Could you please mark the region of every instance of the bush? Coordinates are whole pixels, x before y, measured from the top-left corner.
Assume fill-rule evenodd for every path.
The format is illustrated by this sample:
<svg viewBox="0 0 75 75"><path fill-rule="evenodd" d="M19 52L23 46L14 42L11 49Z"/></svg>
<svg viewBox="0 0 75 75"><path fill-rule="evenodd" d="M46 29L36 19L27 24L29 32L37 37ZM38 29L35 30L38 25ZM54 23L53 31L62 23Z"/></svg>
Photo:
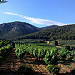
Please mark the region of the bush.
<svg viewBox="0 0 75 75"><path fill-rule="evenodd" d="M58 46L58 41L55 41L55 46Z"/></svg>
<svg viewBox="0 0 75 75"><path fill-rule="evenodd" d="M26 65L24 64L18 68L18 74L20 75L24 74L22 75L34 75L33 72L32 67L30 65Z"/></svg>
<svg viewBox="0 0 75 75"><path fill-rule="evenodd" d="M75 50L72 50L71 53L73 55L75 55Z"/></svg>
<svg viewBox="0 0 75 75"><path fill-rule="evenodd" d="M67 55L67 60L71 61L72 60L72 56L71 55Z"/></svg>
<svg viewBox="0 0 75 75"><path fill-rule="evenodd" d="M66 55L68 54L68 50L67 50L64 48L63 48L59 50L60 58L65 59L66 59Z"/></svg>
<svg viewBox="0 0 75 75"><path fill-rule="evenodd" d="M49 65L46 67L49 72L53 74L57 74L59 72L60 68L56 65Z"/></svg>
<svg viewBox="0 0 75 75"><path fill-rule="evenodd" d="M51 64L55 65L58 64L58 60L59 60L57 55L57 51L58 52L56 48L52 48L51 50L47 51L45 56L44 60L46 64Z"/></svg>

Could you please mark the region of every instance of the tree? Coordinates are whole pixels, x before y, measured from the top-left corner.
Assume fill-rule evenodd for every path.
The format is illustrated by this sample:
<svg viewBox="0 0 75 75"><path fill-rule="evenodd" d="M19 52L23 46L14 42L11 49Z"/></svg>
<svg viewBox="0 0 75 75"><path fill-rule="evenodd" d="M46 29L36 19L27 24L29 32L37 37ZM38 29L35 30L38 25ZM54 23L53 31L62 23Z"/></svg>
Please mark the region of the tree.
<svg viewBox="0 0 75 75"><path fill-rule="evenodd" d="M58 41L55 41L55 46L58 46Z"/></svg>
<svg viewBox="0 0 75 75"><path fill-rule="evenodd" d="M0 3L6 3L8 1L4 0L0 0Z"/></svg>

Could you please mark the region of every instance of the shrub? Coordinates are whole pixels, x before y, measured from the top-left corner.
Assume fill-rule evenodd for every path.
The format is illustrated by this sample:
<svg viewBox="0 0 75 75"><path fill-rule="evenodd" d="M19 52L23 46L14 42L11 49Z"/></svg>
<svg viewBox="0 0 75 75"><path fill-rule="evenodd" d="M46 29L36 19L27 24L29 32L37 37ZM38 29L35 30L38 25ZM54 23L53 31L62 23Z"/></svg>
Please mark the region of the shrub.
<svg viewBox="0 0 75 75"><path fill-rule="evenodd" d="M36 47L33 52L34 57L35 56L38 56L38 49Z"/></svg>
<svg viewBox="0 0 75 75"><path fill-rule="evenodd" d="M55 64L53 65L58 64L58 59L57 52L58 52L56 48L52 48L51 50L47 51L45 56L44 60L46 64Z"/></svg>
<svg viewBox="0 0 75 75"><path fill-rule="evenodd" d="M67 55L67 60L71 61L72 60L72 56L71 55Z"/></svg>
<svg viewBox="0 0 75 75"><path fill-rule="evenodd" d="M75 55L75 50L72 50L71 53L73 55Z"/></svg>
<svg viewBox="0 0 75 75"><path fill-rule="evenodd" d="M42 58L45 57L45 53L44 49L38 49L38 58Z"/></svg>
<svg viewBox="0 0 75 75"><path fill-rule="evenodd" d="M55 41L55 46L58 46L58 41Z"/></svg>
<svg viewBox="0 0 75 75"><path fill-rule="evenodd" d="M65 59L66 59L66 55L68 54L68 50L67 50L64 48L59 50L60 58Z"/></svg>
<svg viewBox="0 0 75 75"><path fill-rule="evenodd" d="M53 74L57 74L59 72L60 68L56 65L49 65L46 67L49 72Z"/></svg>

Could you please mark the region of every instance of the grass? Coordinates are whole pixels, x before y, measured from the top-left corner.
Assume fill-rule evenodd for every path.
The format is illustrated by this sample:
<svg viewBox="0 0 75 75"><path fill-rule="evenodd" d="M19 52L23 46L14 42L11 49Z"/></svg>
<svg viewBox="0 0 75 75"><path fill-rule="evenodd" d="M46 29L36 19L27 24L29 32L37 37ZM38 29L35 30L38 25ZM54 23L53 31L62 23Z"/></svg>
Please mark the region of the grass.
<svg viewBox="0 0 75 75"><path fill-rule="evenodd" d="M63 46L61 47L68 46L75 46L75 40L57 40L59 44L59 46ZM50 45L54 45L54 42L56 41L50 41Z"/></svg>
<svg viewBox="0 0 75 75"><path fill-rule="evenodd" d="M17 43L15 42L26 43L33 43L37 42L38 43L40 41L44 41L46 39L25 39L21 40L16 40L13 42Z"/></svg>

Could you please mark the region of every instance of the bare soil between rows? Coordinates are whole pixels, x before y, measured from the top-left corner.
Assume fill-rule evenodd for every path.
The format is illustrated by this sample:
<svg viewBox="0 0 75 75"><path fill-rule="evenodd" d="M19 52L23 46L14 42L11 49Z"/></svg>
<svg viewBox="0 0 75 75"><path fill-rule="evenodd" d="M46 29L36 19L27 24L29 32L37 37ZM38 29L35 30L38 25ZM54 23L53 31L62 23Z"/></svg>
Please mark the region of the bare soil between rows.
<svg viewBox="0 0 75 75"><path fill-rule="evenodd" d="M43 60L44 59L37 60L37 57L33 57L32 55L26 54L25 55L23 59L23 61L22 61L19 59L17 57L15 53L15 49L11 50L11 51L8 55L7 57L6 55L6 58L4 62L0 67L0 75L18 75L18 71L17 73L19 66L20 66L24 63L25 64L31 65L34 72L34 75L53 75L51 74L46 70L46 66L47 66ZM75 75L75 70L72 69L75 69L75 63L69 63L69 65L64 65L65 63L64 61L64 64L60 63L61 64L57 64L61 67L58 75Z"/></svg>

